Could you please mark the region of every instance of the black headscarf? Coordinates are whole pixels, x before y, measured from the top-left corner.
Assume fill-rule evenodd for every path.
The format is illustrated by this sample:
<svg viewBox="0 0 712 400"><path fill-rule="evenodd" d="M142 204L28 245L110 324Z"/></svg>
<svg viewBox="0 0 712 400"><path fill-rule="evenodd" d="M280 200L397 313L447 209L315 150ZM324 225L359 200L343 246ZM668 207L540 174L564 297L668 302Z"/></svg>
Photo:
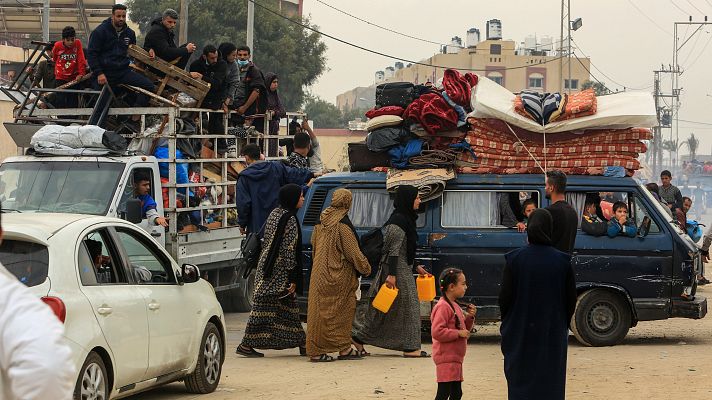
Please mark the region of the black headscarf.
<svg viewBox="0 0 712 400"><path fill-rule="evenodd" d="M271 91L271 85L274 80L278 79L278 76L274 72L269 72L265 74L265 84L267 91L267 99L268 109L278 111L283 109L281 101L277 91Z"/></svg>
<svg viewBox="0 0 712 400"><path fill-rule="evenodd" d="M232 43L228 42L224 42L219 45L218 50L221 57L221 58L227 62L227 56L237 49L236 45Z"/></svg>
<svg viewBox="0 0 712 400"><path fill-rule="evenodd" d="M535 210L530 216L528 220L527 231L528 241L531 244L552 246L553 219L550 213L545 209L541 208Z"/></svg>
<svg viewBox="0 0 712 400"><path fill-rule="evenodd" d="M413 209L414 202L419 193L416 187L406 185L402 185L397 188L394 203L395 209L386 224L387 225L393 224L401 228L406 233L407 247L407 262L409 266L414 263L416 252L416 247L418 239L416 222L418 217L417 211Z"/></svg>
<svg viewBox="0 0 712 400"><path fill-rule="evenodd" d="M264 267L264 275L265 279L269 279L272 275L273 269L279 254L279 249L285 233L286 227L290 219L294 218L297 228L297 242L295 248L296 267L289 273L289 281L297 284L297 293L302 295L303 291L302 272L303 267L302 260L302 233L296 213L298 209L297 207L302 193L302 189L299 185L293 184L287 184L280 189L279 194L279 198L280 208L287 211L279 220L268 254Z"/></svg>

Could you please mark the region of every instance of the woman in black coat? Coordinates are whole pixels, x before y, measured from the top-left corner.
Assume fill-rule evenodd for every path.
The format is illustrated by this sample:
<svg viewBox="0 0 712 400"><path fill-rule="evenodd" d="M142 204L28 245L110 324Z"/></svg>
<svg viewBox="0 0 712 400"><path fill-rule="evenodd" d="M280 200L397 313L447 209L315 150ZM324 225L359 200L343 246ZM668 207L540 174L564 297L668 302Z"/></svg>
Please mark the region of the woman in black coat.
<svg viewBox="0 0 712 400"><path fill-rule="evenodd" d="M566 368L569 322L574 312L576 301L575 278L569 255L554 248L551 241L553 222L551 214L546 209L537 209L530 215L527 231L529 245L505 254L506 262L499 300L502 321L500 330L502 337L501 349L504 356L504 370L507 381L509 399L544 400L565 399Z"/></svg>

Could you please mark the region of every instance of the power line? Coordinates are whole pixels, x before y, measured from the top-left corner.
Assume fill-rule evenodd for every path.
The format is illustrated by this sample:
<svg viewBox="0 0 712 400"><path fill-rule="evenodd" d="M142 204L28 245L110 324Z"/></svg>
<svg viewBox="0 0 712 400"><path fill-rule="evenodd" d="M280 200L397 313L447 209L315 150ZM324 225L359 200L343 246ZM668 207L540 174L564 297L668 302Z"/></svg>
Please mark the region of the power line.
<svg viewBox="0 0 712 400"><path fill-rule="evenodd" d="M416 65L420 65L434 68L445 69L456 69L461 71L476 72L484 72L489 71L486 69L466 68L462 68L439 65L421 62L398 57L385 53L367 48L347 41L329 34L324 33L310 26L294 20L261 4L254 0L248 0L258 7L283 19L308 30L346 45L374 54L399 61L407 62ZM535 63L513 67L496 68L497 71L522 69L545 64L564 58L561 54L560 56L534 64Z"/></svg>
<svg viewBox="0 0 712 400"><path fill-rule="evenodd" d="M712 41L712 35L710 35L710 38L708 38L707 42L698 55L686 68L688 70L700 59L709 45Z"/></svg>
<svg viewBox="0 0 712 400"><path fill-rule="evenodd" d="M670 3L674 6L684 14L687 16L692 15L686 11L679 6L673 1L675 0L670 0Z"/></svg>
<svg viewBox="0 0 712 400"><path fill-rule="evenodd" d="M673 34L664 28L660 25L654 20L642 11L632 0L628 0L629 3L643 16L647 19L659 29L670 36L673 36Z"/></svg>
<svg viewBox="0 0 712 400"><path fill-rule="evenodd" d="M637 88L621 84L608 76L602 70L597 67L590 61L590 57L585 54L580 46L573 39L571 39L574 44L575 44L579 51L583 54L585 58L588 58L591 65L591 66L608 79L613 83L619 86L624 88L628 88L634 90L645 90L650 88L655 85L652 84L646 87L641 88Z"/></svg>
<svg viewBox="0 0 712 400"><path fill-rule="evenodd" d="M706 3L711 7L712 7L712 2L711 4L709 0L705 0Z"/></svg>
<svg viewBox="0 0 712 400"><path fill-rule="evenodd" d="M703 15L705 15L705 13L696 6L689 0L687 0L685 1L689 4L695 9Z"/></svg>
<svg viewBox="0 0 712 400"><path fill-rule="evenodd" d="M681 119L679 119L679 121L687 123L698 124L696 125L712 126L712 123L706 122L693 121Z"/></svg>
<svg viewBox="0 0 712 400"><path fill-rule="evenodd" d="M580 58L575 55L575 52L572 51L572 54L581 65L589 74L593 79L607 89L609 93L613 93L611 89L610 89L594 75L591 72L580 59Z"/></svg>

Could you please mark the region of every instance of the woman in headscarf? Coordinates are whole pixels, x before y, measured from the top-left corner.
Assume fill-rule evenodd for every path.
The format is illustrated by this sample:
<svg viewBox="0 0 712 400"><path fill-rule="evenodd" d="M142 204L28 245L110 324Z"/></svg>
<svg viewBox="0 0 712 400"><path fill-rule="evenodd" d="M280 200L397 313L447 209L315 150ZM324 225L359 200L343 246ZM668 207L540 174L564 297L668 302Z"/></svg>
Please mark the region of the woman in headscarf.
<svg viewBox="0 0 712 400"><path fill-rule="evenodd" d="M286 116L286 112L278 93L279 80L277 75L272 72L267 72L264 77L267 90L266 96L267 110L273 113L271 120L269 122L269 135L279 135L280 120ZM277 140L266 140L266 144L261 147L266 148L268 156L273 157L277 156L279 144Z"/></svg>
<svg viewBox="0 0 712 400"><path fill-rule="evenodd" d="M313 254L313 262L309 288L307 331L307 353L311 361L320 362L335 360L328 353L339 352L338 360L358 359L362 357L351 346L351 328L356 306L356 292L359 286L357 275L370 275L371 266L359 247L358 237L348 215L352 202L352 193L345 189L337 189L333 195L331 205L322 212L320 222L314 229L311 239Z"/></svg>
<svg viewBox="0 0 712 400"><path fill-rule="evenodd" d="M421 350L421 328L419 302L413 272L417 242L417 211L421 202L416 187L404 185L397 188L394 204L395 209L385 226L383 251L378 274L374 279L366 299L360 303L352 332L352 339L360 354L367 355L364 344L392 350L402 351L407 358L430 357L427 353ZM371 306L371 302L384 282L391 288L397 287L399 292L388 313L382 313ZM421 266L416 266L417 273L424 274L428 272Z"/></svg>
<svg viewBox="0 0 712 400"><path fill-rule="evenodd" d="M242 343L237 347L236 353L248 357L264 357L254 349L274 349L278 350L299 347L301 355L305 355L305 344L306 336L300 321L299 310L296 300L296 294L302 292L302 264L301 260L302 244L301 231L296 213L303 204L304 200L301 187L295 184L288 184L281 188L279 194L279 207L273 210L266 221L262 251L258 264L253 304Z"/></svg>
<svg viewBox="0 0 712 400"><path fill-rule="evenodd" d="M528 245L505 254L506 261L499 300L502 321L500 330L502 338L501 348L504 356L504 370L508 385L509 400L526 399L531 400L540 399L552 400L565 398L566 367L569 324L576 305L576 294L575 277L569 255L554 248L552 244L553 218L546 209L537 209L531 214L527 228Z"/></svg>

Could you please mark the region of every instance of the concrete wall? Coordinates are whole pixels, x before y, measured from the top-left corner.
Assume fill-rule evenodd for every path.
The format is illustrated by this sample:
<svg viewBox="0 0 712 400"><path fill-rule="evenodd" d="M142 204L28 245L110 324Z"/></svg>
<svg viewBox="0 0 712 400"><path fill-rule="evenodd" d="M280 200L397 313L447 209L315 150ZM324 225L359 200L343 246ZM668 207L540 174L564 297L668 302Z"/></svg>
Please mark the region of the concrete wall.
<svg viewBox="0 0 712 400"><path fill-rule="evenodd" d="M366 136L367 132L363 131L351 131L344 129L316 129L315 133L318 137L321 149L321 155L325 168L339 171L346 167L348 171L347 143L364 141Z"/></svg>

